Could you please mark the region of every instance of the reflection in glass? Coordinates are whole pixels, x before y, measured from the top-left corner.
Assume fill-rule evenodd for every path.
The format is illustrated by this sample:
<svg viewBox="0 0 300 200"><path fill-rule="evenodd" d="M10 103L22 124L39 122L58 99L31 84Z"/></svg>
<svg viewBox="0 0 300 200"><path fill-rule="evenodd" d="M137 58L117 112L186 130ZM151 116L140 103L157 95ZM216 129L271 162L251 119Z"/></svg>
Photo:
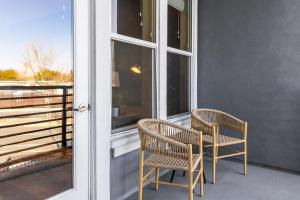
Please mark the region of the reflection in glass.
<svg viewBox="0 0 300 200"><path fill-rule="evenodd" d="M113 32L127 36L152 42L155 42L155 0L112 0L112 28Z"/></svg>
<svg viewBox="0 0 300 200"><path fill-rule="evenodd" d="M154 61L153 54L153 50L149 48L113 41L112 44L112 129L123 128L127 126L134 125L140 118L152 117L152 85L153 83L152 72Z"/></svg>
<svg viewBox="0 0 300 200"><path fill-rule="evenodd" d="M190 110L190 70L189 57L172 53L168 53L167 58L167 113L168 117L185 113L188 113Z"/></svg>
<svg viewBox="0 0 300 200"><path fill-rule="evenodd" d="M183 50L187 51L191 51L191 0L168 0L168 46L174 48Z"/></svg>
<svg viewBox="0 0 300 200"><path fill-rule="evenodd" d="M0 118L0 199L18 200L29 199L46 199L73 187L73 150L72 146L73 132L73 114L71 110L73 101L72 38L72 0L0 0L1 5L0 10Z"/></svg>

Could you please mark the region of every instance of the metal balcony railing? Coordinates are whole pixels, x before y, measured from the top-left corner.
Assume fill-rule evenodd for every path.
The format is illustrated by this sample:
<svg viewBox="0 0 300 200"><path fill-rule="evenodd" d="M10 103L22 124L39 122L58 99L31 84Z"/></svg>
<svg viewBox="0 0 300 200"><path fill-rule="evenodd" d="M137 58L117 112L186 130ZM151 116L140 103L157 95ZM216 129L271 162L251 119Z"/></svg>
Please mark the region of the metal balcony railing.
<svg viewBox="0 0 300 200"><path fill-rule="evenodd" d="M32 162L47 161L47 156L50 160L51 155L61 153L66 156L66 152L70 152L72 147L73 131L73 114L72 110L73 98L73 91L72 86L54 86L0 86L0 172L4 171L8 171L22 164Z"/></svg>

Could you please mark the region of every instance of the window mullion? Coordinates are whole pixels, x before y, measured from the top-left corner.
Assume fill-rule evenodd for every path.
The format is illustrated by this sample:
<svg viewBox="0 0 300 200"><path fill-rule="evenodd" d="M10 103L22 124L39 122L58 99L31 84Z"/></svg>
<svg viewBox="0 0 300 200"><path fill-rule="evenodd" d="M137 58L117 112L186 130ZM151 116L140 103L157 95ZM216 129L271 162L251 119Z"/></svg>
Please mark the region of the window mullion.
<svg viewBox="0 0 300 200"><path fill-rule="evenodd" d="M198 100L197 93L197 64L197 42L193 42L192 45L192 49L193 55L191 58L191 101L191 110L195 109L198 107L197 98ZM192 17L192 41L198 41L197 37L198 33L197 29L198 23L197 17ZM192 15L194 16L198 16L198 0L192 0Z"/></svg>
<svg viewBox="0 0 300 200"><path fill-rule="evenodd" d="M170 47L167 47L167 51L171 53L180 54L178 55L183 55L191 57L193 54L190 52L174 48Z"/></svg>
<svg viewBox="0 0 300 200"><path fill-rule="evenodd" d="M143 40L138 39L126 36L114 33L111 33L111 39L117 41L123 42L136 45L150 48L157 48L158 45L155 43L150 42Z"/></svg>
<svg viewBox="0 0 300 200"><path fill-rule="evenodd" d="M168 0L160 0L159 13L160 16L159 21L159 50L158 48L159 54L159 68L158 66L159 78L158 76L159 81L158 86L159 84L158 91L159 98L158 107L158 118L163 119L167 119L167 39L168 41L167 32L168 34L167 25L167 21L168 13L167 15L168 5Z"/></svg>

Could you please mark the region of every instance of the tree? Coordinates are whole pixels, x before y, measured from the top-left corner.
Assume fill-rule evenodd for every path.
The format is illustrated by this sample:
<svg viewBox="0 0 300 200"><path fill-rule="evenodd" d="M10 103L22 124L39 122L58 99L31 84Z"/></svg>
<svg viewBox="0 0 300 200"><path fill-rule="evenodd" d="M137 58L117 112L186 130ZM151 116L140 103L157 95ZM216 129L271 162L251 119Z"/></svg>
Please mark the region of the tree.
<svg viewBox="0 0 300 200"><path fill-rule="evenodd" d="M59 71L52 70L47 68L43 68L41 69L37 72L35 76L38 81L55 81L59 80L62 75Z"/></svg>
<svg viewBox="0 0 300 200"><path fill-rule="evenodd" d="M29 45L28 45L27 49L24 55L24 59L25 75L28 80L32 76L36 84L41 85L41 81L45 81L49 80L49 77L43 75L51 75L51 77L56 74L51 71L53 70L49 70L52 66L53 65L55 60L54 51L51 49L47 50L49 51L44 51L40 44L37 44L33 43Z"/></svg>
<svg viewBox="0 0 300 200"><path fill-rule="evenodd" d="M61 68L58 70L53 70L51 69L55 63L55 54L53 49L50 49L45 51L39 43L33 43L29 44L25 52L24 57L25 78L24 76L25 80L33 81L38 85L47 84L47 81L54 81L62 83L68 83L73 81L73 74L72 70L66 71Z"/></svg>
<svg viewBox="0 0 300 200"><path fill-rule="evenodd" d="M4 70L0 70L0 80L3 81L14 81L18 80L18 72L16 70L12 69L6 69Z"/></svg>

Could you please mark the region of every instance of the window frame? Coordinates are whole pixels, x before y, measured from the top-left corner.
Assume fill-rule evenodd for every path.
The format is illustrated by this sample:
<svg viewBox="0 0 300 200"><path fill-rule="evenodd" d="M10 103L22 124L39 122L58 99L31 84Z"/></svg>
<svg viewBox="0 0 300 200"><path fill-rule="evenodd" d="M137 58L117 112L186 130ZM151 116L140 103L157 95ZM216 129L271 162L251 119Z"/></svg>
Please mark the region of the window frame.
<svg viewBox="0 0 300 200"><path fill-rule="evenodd" d="M198 31L197 28L198 18L197 20L198 12L198 4L197 0L191 0L191 42L191 46L190 51L181 50L176 48L168 47L168 0L156 0L156 8L155 17L156 21L155 25L156 39L155 43L123 35L113 32L113 28L112 19L110 22L110 42L113 40L154 49L155 64L153 71L154 78L153 97L153 101L154 105L153 109L154 113L153 117L160 119L174 121L172 122L182 123L185 121L190 119L190 113L185 113L171 117L167 117L167 53L169 52L190 57L190 110L197 108L197 35ZM139 148L137 141L138 140L137 133L137 128L133 126L132 129L127 130L113 131L111 128L111 146L114 157L127 153L135 149ZM112 98L111 79L109 84L110 88L110 102ZM109 8L110 19L112 18L112 10ZM109 116L110 128L111 126L111 112ZM110 63L111 65L111 49L109 49L110 58ZM114 150L121 147L122 151L116 150ZM109 107L111 110L112 105L111 101ZM109 68L111 74L112 72L110 64ZM134 147L131 145L135 143ZM117 151L119 153L113 153Z"/></svg>
<svg viewBox="0 0 300 200"><path fill-rule="evenodd" d="M148 48L152 50L152 59L153 63L152 68L152 117L156 117L157 110L156 107L157 107L156 92L157 85L156 84L156 59L157 56L156 49L157 44L146 41L134 38L131 38L127 36L121 35L120 35L113 37L112 35L111 40L111 42L114 41L120 42L132 45L136 45L135 46ZM136 129L136 125L134 124L130 124L132 125L128 125L113 129L111 131L112 136L121 133L125 132L129 130ZM112 87L111 89L111 100L112 98ZM111 74L112 72L112 67L111 69ZM126 40L127 42L123 41Z"/></svg>
<svg viewBox="0 0 300 200"><path fill-rule="evenodd" d="M191 52L185 52L181 53L172 50L172 53L171 51L167 51L167 55L169 53L176 55L183 56L187 57L188 61L188 67L187 65L188 71L188 81L189 79L188 86L188 100L189 106L188 104L189 110L187 112L183 112L178 114L167 116L167 120L177 119L183 117L181 116L185 116L190 115L191 111L191 79L192 74L191 73L191 56L188 55L190 55L189 53ZM167 68L169 67L167 66L166 66ZM166 107L168 105L167 103ZM183 50L178 50L181 51Z"/></svg>
<svg viewBox="0 0 300 200"><path fill-rule="evenodd" d="M156 12L155 13L155 42L152 42L124 35L114 32L114 24L113 26L112 21L111 19L110 32L111 32L110 37L110 42L112 41L116 41L143 47L149 48L153 50L153 58L151 59L155 59L153 63L152 70L152 117L157 118L158 118L158 97L157 93L158 83L158 78L157 67L159 63L159 50L158 52L159 47L158 43L159 39L159 28L158 24L159 18L159 12L157 12L159 8L159 0L156 0L155 5ZM135 126L134 124L115 129L111 129L111 137L114 138L127 133L133 132L137 132L136 124ZM110 65L110 76L112 76L111 63ZM111 87L110 97L112 100L112 89ZM110 10L110 17L113 14L111 8ZM110 114L110 119L111 121L112 117ZM112 56L110 52L110 54L110 59ZM111 109L112 105L111 103L110 107ZM110 51L111 53L111 48Z"/></svg>

